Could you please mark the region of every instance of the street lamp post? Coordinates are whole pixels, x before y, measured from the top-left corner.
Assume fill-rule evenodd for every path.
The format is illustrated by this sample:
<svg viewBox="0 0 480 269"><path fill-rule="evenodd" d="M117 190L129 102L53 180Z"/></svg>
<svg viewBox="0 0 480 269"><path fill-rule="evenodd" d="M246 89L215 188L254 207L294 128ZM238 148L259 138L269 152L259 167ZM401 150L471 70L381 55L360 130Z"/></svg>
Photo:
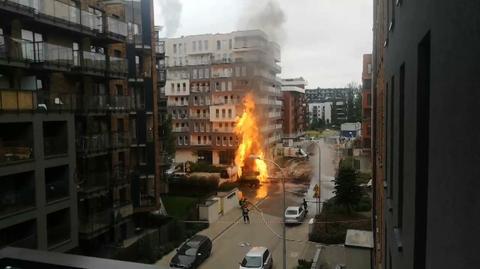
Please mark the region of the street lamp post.
<svg viewBox="0 0 480 269"><path fill-rule="evenodd" d="M318 151L319 164L318 173L318 185L320 189L319 194L321 191L321 155L321 149L319 144L315 142L310 142L309 145L315 144L314 145L317 147ZM317 201L317 215L321 214L320 213L320 194Z"/></svg>
<svg viewBox="0 0 480 269"><path fill-rule="evenodd" d="M283 241L283 269L287 269L286 260L287 253L286 248L286 221L285 217L286 203L286 199L285 182L286 178L285 173L282 167L278 164L272 160L264 159L258 156L252 155L250 155L250 159L255 160L262 160L273 164L278 168L279 168L282 173L282 179L283 199L283 223L282 227L283 227L282 233Z"/></svg>

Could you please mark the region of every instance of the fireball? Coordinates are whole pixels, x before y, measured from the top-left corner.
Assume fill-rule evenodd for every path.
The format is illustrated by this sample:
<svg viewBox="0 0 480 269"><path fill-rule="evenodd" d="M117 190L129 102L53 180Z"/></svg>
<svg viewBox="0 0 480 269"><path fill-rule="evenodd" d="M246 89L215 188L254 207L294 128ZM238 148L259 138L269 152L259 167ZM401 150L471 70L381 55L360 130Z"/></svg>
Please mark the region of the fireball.
<svg viewBox="0 0 480 269"><path fill-rule="evenodd" d="M240 143L237 149L235 159L235 165L239 168L238 171L240 177L242 174L242 169L248 160L250 155L254 155L259 157L263 160L255 159L252 169L260 174L258 177L261 182L265 181L268 176L268 169L267 165L263 159L265 156L263 151L262 138L256 115L257 112L254 99L251 93L248 93L244 98L244 111L242 115L238 120L234 132L239 138Z"/></svg>

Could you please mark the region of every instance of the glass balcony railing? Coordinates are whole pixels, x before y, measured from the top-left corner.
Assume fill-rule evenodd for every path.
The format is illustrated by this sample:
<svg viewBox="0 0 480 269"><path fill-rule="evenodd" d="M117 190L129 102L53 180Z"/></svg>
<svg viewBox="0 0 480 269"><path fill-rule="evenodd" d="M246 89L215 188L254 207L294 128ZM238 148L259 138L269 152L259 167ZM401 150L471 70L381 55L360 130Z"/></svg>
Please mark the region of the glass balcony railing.
<svg viewBox="0 0 480 269"><path fill-rule="evenodd" d="M81 22L82 26L92 31L99 32L97 33L102 33L103 31L103 20L101 15L97 15L87 11L83 10L81 12Z"/></svg>
<svg viewBox="0 0 480 269"><path fill-rule="evenodd" d="M22 176L9 176L1 177L3 187L0 190L0 216L2 216L16 212L26 209L31 208L35 206L35 191L33 177L28 175L22 174Z"/></svg>
<svg viewBox="0 0 480 269"><path fill-rule="evenodd" d="M87 69L102 71L106 70L106 56L103 54L92 52L83 51L83 67Z"/></svg>
<svg viewBox="0 0 480 269"><path fill-rule="evenodd" d="M128 132L116 132L112 134L112 138L111 143L112 148L116 149L121 148L125 148L130 146L129 140L129 136Z"/></svg>
<svg viewBox="0 0 480 269"><path fill-rule="evenodd" d="M108 172L96 171L87 171L89 172L81 173L80 176L80 186L83 191L86 192L92 191L98 189L103 189L108 188L110 175Z"/></svg>
<svg viewBox="0 0 480 269"><path fill-rule="evenodd" d="M113 215L112 210L106 209L105 210L96 212L84 217L80 217L79 228L79 232L85 234L89 234L105 228L109 226L112 222L112 217Z"/></svg>
<svg viewBox="0 0 480 269"><path fill-rule="evenodd" d="M123 58L115 57L111 56L113 57L109 57L110 68L109 71L113 73L118 73L123 74L127 73L128 69L127 68L127 59Z"/></svg>
<svg viewBox="0 0 480 269"><path fill-rule="evenodd" d="M106 32L107 32L124 37L126 37L128 33L127 27L127 23L121 21L112 17L107 17L106 19L107 27Z"/></svg>
<svg viewBox="0 0 480 269"><path fill-rule="evenodd" d="M73 66L73 53L72 48L62 46L43 42L36 44L35 48L39 50L39 58L34 61L41 62L45 62L49 64L68 66Z"/></svg>

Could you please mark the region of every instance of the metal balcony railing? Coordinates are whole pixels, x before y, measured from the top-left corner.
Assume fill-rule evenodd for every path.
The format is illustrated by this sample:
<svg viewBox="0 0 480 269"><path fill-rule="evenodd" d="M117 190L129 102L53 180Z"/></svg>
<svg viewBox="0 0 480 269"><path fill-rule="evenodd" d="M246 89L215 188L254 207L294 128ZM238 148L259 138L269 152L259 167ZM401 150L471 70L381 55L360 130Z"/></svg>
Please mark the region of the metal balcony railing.
<svg viewBox="0 0 480 269"><path fill-rule="evenodd" d="M127 132L116 132L112 134L111 145L111 147L115 149L122 148L126 148L130 146L129 135L129 133Z"/></svg>
<svg viewBox="0 0 480 269"><path fill-rule="evenodd" d="M107 227L112 223L113 215L112 211L111 209L107 209L105 210L90 214L89 215L84 217L80 217L79 228L79 232L85 234L90 234Z"/></svg>
<svg viewBox="0 0 480 269"><path fill-rule="evenodd" d="M158 41L157 43L156 41L155 48L155 52L158 54L164 54L165 52L165 45L163 41Z"/></svg>
<svg viewBox="0 0 480 269"><path fill-rule="evenodd" d="M84 192L88 192L93 191L99 189L105 189L109 187L109 181L110 175L108 172L104 171L88 171L80 174L80 180L79 184L82 191Z"/></svg>
<svg viewBox="0 0 480 269"><path fill-rule="evenodd" d="M96 153L106 151L110 148L110 141L109 134L103 133L105 134L97 134L82 136L77 137L77 151L86 154L92 153Z"/></svg>

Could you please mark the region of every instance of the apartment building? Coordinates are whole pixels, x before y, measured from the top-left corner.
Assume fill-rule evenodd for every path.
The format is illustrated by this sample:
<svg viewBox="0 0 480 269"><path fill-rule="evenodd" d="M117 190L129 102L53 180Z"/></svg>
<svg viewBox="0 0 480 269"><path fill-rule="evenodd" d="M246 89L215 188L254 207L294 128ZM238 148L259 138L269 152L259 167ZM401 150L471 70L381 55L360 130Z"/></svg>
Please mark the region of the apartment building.
<svg viewBox="0 0 480 269"><path fill-rule="evenodd" d="M306 110L307 110L305 98L305 88L307 84L304 78L300 77L301 78L282 79L283 117L283 131L284 139L295 139L299 137L304 135L306 119Z"/></svg>
<svg viewBox="0 0 480 269"><path fill-rule="evenodd" d="M478 11L480 7L479 2L463 0L453 1L441 0L397 1L375 0L374 11L373 87L374 122L373 131L375 171L374 177L376 202L375 222L377 256L376 268L398 269L425 268L429 269L458 268L477 268L480 261L478 254L478 230L480 205L478 195L480 173L477 168L480 130L476 124L479 99L478 87L480 80L478 73L480 66L480 41L478 37Z"/></svg>
<svg viewBox="0 0 480 269"><path fill-rule="evenodd" d="M305 96L308 106L308 118L310 122L315 118L324 120L325 124L341 123L347 121L347 112L348 96L354 93L350 88L318 88L316 89L305 89Z"/></svg>
<svg viewBox="0 0 480 269"><path fill-rule="evenodd" d="M156 101L156 81L154 44L152 39L153 7L152 1L82 1L36 0L0 2L0 122L2 131L0 135L0 175L2 182L2 210L0 217L0 246L9 245L49 250L64 251L75 247L79 241L92 243L111 242L120 243L134 233L133 212L159 209L160 199L156 186L158 178L155 173Z"/></svg>
<svg viewBox="0 0 480 269"><path fill-rule="evenodd" d="M363 57L362 83L362 89L361 91L362 101L362 146L365 152L369 152L371 147L371 124L372 116L371 118L372 110L372 74L372 54L364 54Z"/></svg>
<svg viewBox="0 0 480 269"><path fill-rule="evenodd" d="M257 116L262 124L262 133L266 149L273 151L273 145L281 140L282 130L281 80L276 76L281 72L280 63L280 49L277 44L269 41L266 34L258 30L240 31L223 34L211 34L187 36L165 40L167 71L167 81L165 87L168 111L172 118L173 129L176 139L176 162L199 161L215 164L232 164L238 142L234 130L236 119L243 112L242 99L249 92L254 93L258 111Z"/></svg>

